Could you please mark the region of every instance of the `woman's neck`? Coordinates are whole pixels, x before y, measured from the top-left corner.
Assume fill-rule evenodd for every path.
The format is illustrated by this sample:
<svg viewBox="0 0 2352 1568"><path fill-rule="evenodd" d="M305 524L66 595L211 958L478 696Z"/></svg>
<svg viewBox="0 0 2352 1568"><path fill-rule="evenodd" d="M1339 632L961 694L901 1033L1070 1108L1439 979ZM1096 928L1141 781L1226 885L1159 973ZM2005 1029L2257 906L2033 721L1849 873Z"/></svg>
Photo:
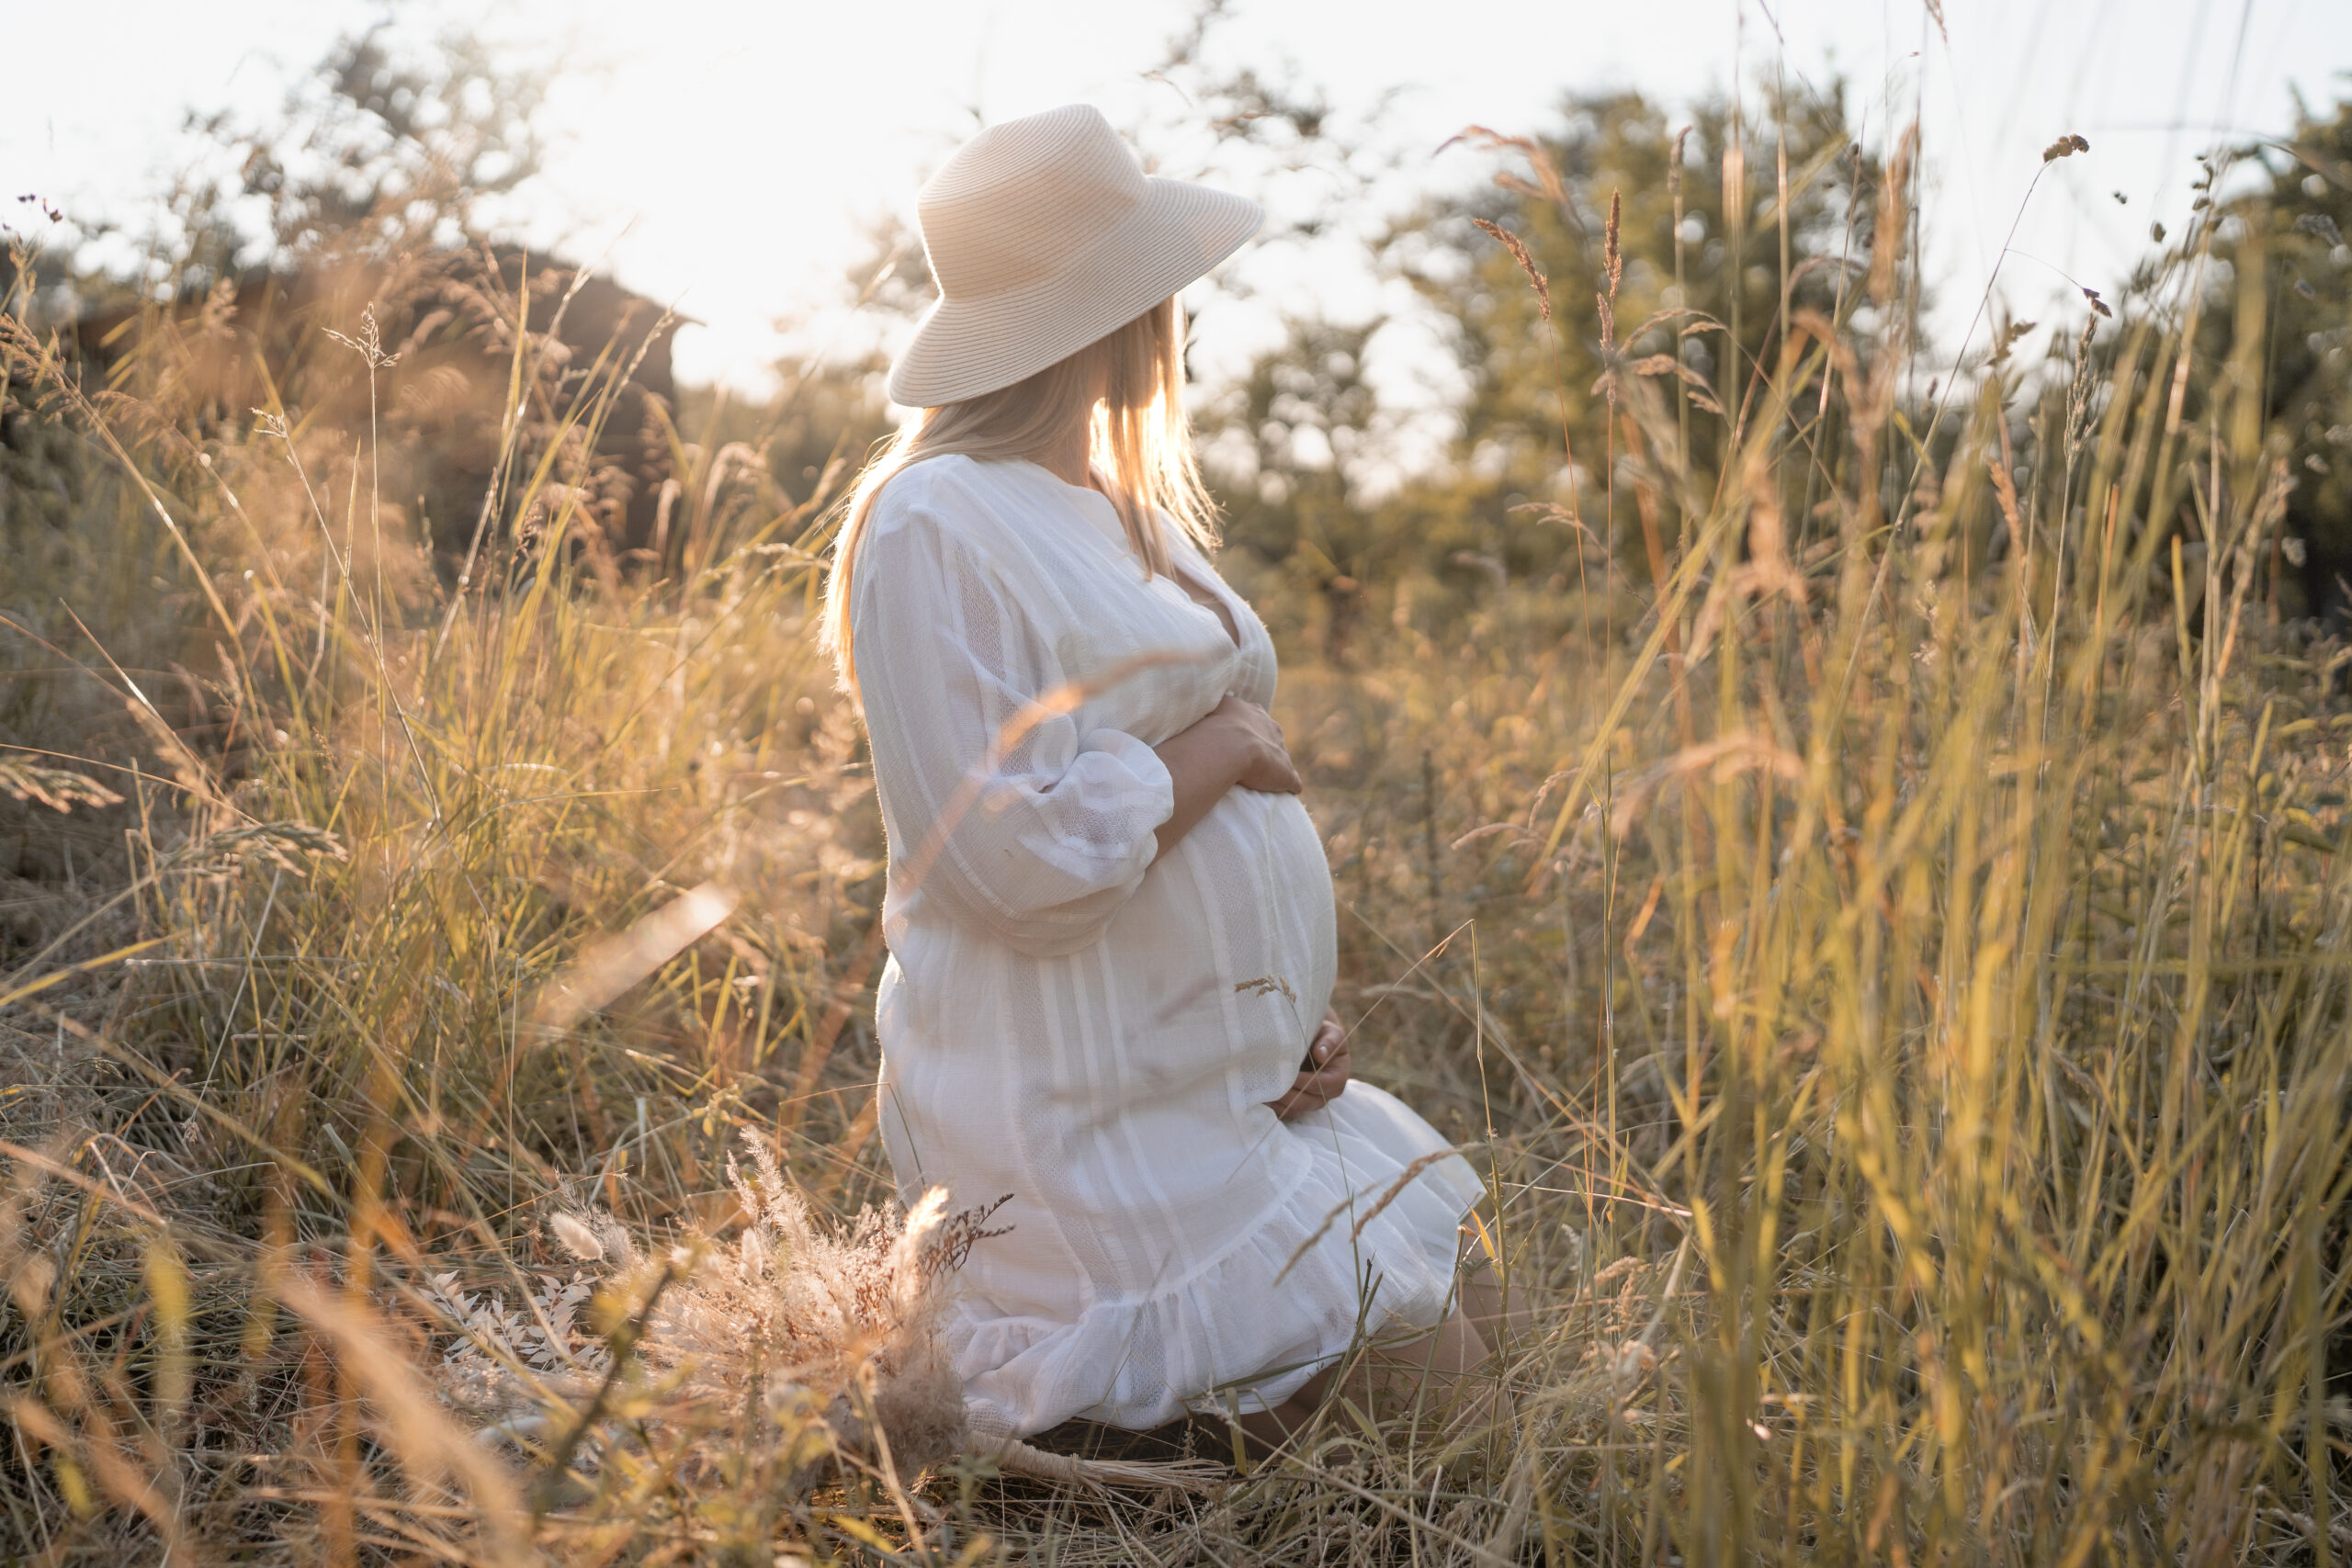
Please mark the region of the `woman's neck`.
<svg viewBox="0 0 2352 1568"><path fill-rule="evenodd" d="M1031 454L1031 459L1069 484L1081 489L1091 486L1090 461L1091 444L1091 408L1085 416L1075 422L1047 445Z"/></svg>

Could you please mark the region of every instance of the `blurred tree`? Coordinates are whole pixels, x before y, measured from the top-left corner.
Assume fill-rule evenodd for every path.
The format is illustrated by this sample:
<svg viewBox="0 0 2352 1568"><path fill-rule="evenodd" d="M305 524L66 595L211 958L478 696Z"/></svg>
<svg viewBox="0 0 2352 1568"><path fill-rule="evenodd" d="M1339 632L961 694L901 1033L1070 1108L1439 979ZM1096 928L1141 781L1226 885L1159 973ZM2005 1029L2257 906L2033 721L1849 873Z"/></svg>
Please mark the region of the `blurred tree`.
<svg viewBox="0 0 2352 1568"><path fill-rule="evenodd" d="M274 118L250 124L227 112L190 118L190 128L223 150L236 171L232 178L187 181L174 204L187 234L185 262L227 274L243 259L287 265L322 251L384 259L425 247L445 248L485 236L485 208L536 175L545 150L537 113L558 70L554 62L521 65L468 30L426 39L411 37L386 20L339 39L317 66L296 82Z"/></svg>
<svg viewBox="0 0 2352 1568"><path fill-rule="evenodd" d="M777 323L781 331L803 338L803 351L776 364L778 391L763 404L743 407L713 427L713 440L740 440L760 452L776 483L793 496L812 497L820 486L837 495L894 426L883 384L888 367L888 344L894 327L910 329L933 302L935 288L920 236L894 211L886 211L866 223L863 256L842 275L847 320L831 301ZM844 351L841 336L850 327L860 333Z"/></svg>
<svg viewBox="0 0 2352 1568"><path fill-rule="evenodd" d="M2142 353L2143 338L2164 345L2135 367L2132 398L2177 396L2178 412L2159 448L2167 465L2125 502L2124 533L2153 565L2151 587L2169 592L2163 543L2177 534L2190 553L2205 548L2204 514L2211 509L2214 451L2259 451L2259 460L2225 462L2218 478L2225 502L2242 490L2285 481L2284 513L2262 552L2259 592L2278 616L2291 622L2317 616L2336 633L2352 625L2352 98L2323 118L2300 106L2293 133L2202 154L2193 216L2179 234L2152 228L2153 248L2116 302L2124 332L2108 334L2098 352L2100 372L2118 352ZM2043 387L2032 431L2012 417L2022 472L2050 440L2050 408L2065 399L2063 378ZM2174 383L2176 333L2193 332L2186 376ZM2232 429L2243 418L2259 426Z"/></svg>
<svg viewBox="0 0 2352 1568"><path fill-rule="evenodd" d="M1777 355L1790 319L1811 310L1868 338L1883 326L1862 313L1879 167L1853 141L1841 83L1820 96L1789 96L1774 113L1752 120L1712 101L1678 130L1661 107L1634 92L1572 96L1554 132L1519 139L1474 126L1460 139L1513 160L1487 191L1433 200L1383 236L1380 255L1428 301L1469 389L1443 471L1409 481L1376 504L1350 504L1346 473L1378 411L1360 377L1366 329L1302 321L1204 422L1230 505L1229 538L1271 559L1311 550L1324 572L1366 583L1407 573L1541 580L1577 560L1577 519L1640 581L1650 558L1633 497L1619 484L1612 502L1607 465L1628 452L1624 420L1612 430L1601 380L1609 339L1631 373L1659 377L1685 425L1693 467L1709 480L1759 366ZM1610 302L1609 254L1612 203L1621 272ZM1523 248L1524 261L1494 231L1507 231ZM1659 519L1670 550L1677 519ZM1543 275L1543 298L1526 268Z"/></svg>
<svg viewBox="0 0 2352 1568"><path fill-rule="evenodd" d="M670 340L680 321L663 306L557 257L498 241L499 200L529 181L543 153L536 116L555 64L521 62L467 30L427 36L385 22L341 37L270 115L252 120L223 112L189 121L204 144L148 233L85 230L85 240L130 242L14 250L0 270L0 296L36 330L58 330L88 385L133 394L155 413L224 440L243 439L259 408L283 412L324 450L346 453L364 435L388 533L428 544L446 582L469 578L511 543L563 519L571 541L613 571L664 554L662 495L672 472Z"/></svg>
<svg viewBox="0 0 2352 1568"><path fill-rule="evenodd" d="M1243 380L1219 390L1204 410L1201 423L1209 441L1206 459L1223 479L1227 537L1273 562L1304 548L1339 570L1337 552L1354 549L1361 525L1350 502L1348 475L1352 462L1365 454L1377 400L1363 378L1363 355L1380 321L1351 325L1297 320L1289 323L1282 350L1258 357Z"/></svg>
<svg viewBox="0 0 2352 1568"><path fill-rule="evenodd" d="M2324 614L2335 622L2352 617L2352 100L2345 100L2324 119L2300 107L2294 134L2283 142L2249 149L2267 178L2259 204L2241 210L2244 220L2262 223L2272 319L2267 324L2267 412L2285 448L2295 487L2288 498L2286 536L2303 561L2281 580L2280 609L2287 615ZM2216 311L2211 319L2218 333L2233 326L2228 315Z"/></svg>

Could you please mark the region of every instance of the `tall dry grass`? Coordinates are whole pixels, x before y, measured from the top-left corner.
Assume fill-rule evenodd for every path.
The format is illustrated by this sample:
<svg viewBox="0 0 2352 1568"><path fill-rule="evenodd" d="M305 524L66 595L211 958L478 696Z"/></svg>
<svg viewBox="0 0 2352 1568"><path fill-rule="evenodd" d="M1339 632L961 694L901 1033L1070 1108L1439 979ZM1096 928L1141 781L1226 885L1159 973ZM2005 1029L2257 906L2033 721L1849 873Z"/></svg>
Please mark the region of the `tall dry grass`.
<svg viewBox="0 0 2352 1568"><path fill-rule="evenodd" d="M594 1204L641 1238L690 1239L745 1220L720 1174L738 1134L757 1133L817 1205L847 1213L878 1192L863 1018L879 850L854 730L808 640L831 489L787 498L749 453L678 441L699 552L665 583L595 581L563 548L564 521L453 595L370 491L368 458L281 410L232 428L175 426L167 400L91 400L16 318L6 344L28 407L89 445L69 602L115 558L154 564L177 618L141 634L187 668L241 742L206 749L162 720L142 670L29 626L143 738L141 766L107 775L127 848L114 885L40 933L5 980L9 1069L1 1525L22 1557L1139 1562L2329 1562L2352 1540L2335 1474L2344 1429L2347 906L2338 816L2347 742L2333 651L2273 623L2266 588L2286 479L2263 429L2263 269L2212 267L2217 210L2112 321L2067 329L2050 365L1981 359L1929 394L1902 244L1915 188L1898 150L1868 254L1831 317L1792 316L1712 409L1655 365L1612 358L1604 491L1548 525L1589 531L1579 582L1495 585L1467 615L1436 620L1407 581L1342 666L1294 657L1282 700L1333 856L1358 1055L1492 1169L1484 1251L1535 1310L1492 1371L1514 1393L1509 1429L1464 1446L1343 1409L1209 1499L1056 1490L947 1461L922 1481L872 1461L785 1483L841 1439L811 1403L713 1412L691 1446L624 1430L676 1389L636 1349L666 1285L624 1280L582 1309L605 1348L592 1411L623 1437L584 1445L558 1389L547 1443L490 1455L432 1391L449 1291L500 1292L516 1329L461 1343L528 1385L531 1313L572 1309L544 1220ZM1255 583L1286 646L1315 646L1319 606ZM2198 317L2233 311L2235 359L2198 362ZM1639 540L1655 594L1623 581L1609 540ZM1598 279L1602 342L1621 342L1613 265ZM1703 471L1683 457L1711 418L1728 459ZM504 500L519 517L548 474L514 474Z"/></svg>

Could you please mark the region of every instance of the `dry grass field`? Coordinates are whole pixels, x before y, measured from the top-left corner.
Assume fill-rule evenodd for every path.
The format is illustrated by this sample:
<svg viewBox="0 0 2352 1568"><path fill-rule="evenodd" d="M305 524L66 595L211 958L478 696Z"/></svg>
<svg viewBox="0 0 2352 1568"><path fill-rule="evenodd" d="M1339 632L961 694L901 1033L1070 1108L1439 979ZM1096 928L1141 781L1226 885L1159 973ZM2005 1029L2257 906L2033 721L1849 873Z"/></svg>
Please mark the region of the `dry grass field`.
<svg viewBox="0 0 2352 1568"><path fill-rule="evenodd" d="M1228 558L1285 650L1282 708L1340 891L1342 994L1363 1074L1405 1091L1492 1177L1491 1265L1532 1300L1534 1325L1492 1365L1510 1415L1473 1433L1337 1406L1294 1449L1193 1489L1057 1484L959 1451L928 1385L922 1329L969 1225L854 1217L889 1197L869 1095L881 844L858 728L808 635L849 452L794 489L750 446L683 421L667 570L610 570L571 527L584 492L502 453L501 515L536 520L454 583L366 437L284 406L223 411L202 395L217 321L150 309L107 385L94 384L11 302L0 634L0 1562L974 1563L2325 1563L2352 1550L2347 1247L2352 1030L2346 649L2278 612L2290 466L2266 412L2264 219L2216 210L2168 247L2130 309L2064 324L2056 363L1977 362L1931 387L1903 242L1918 192L1898 145L1827 310L1788 303L1754 363L1708 386L1626 348L1657 323L1614 321L1616 228L1594 277L1529 276L1532 332L1600 347L1600 439L1586 496L1511 524L1568 538L1558 572L1376 584L1337 638L1334 603L1258 560ZM516 319L507 429L605 418L616 364L535 405L546 333ZM320 360L364 391L393 352L357 310L317 323Z"/></svg>

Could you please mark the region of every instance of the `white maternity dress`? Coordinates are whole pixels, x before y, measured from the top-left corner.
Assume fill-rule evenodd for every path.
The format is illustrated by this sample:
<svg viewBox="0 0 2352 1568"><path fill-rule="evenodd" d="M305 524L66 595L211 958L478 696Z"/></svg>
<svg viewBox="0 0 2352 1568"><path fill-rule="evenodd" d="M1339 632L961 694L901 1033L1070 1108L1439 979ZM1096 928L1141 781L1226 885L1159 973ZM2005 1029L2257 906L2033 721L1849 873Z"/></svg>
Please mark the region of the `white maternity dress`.
<svg viewBox="0 0 2352 1568"><path fill-rule="evenodd" d="M1241 637L1166 576L1148 580L1108 500L1032 464L942 457L910 465L880 494L857 556L851 597L856 670L891 856L883 926L891 955L879 987L881 1129L903 1198L944 1184L959 1209L1012 1194L966 1266L947 1333L977 1429L1024 1436L1074 1416L1143 1429L1195 1410L1277 1404L1366 1329L1438 1324L1452 1291L1459 1224L1482 1189L1458 1156L1435 1159L1391 1196L1405 1168L1446 1145L1395 1097L1359 1080L1329 1106L1283 1123L1266 1104L1289 1089L1335 980L1332 885L1317 832L1297 796L1233 789L1162 859L1154 831L1172 813L1172 781L1152 749L1208 713L1228 693L1269 704L1277 669L1265 628L1194 549L1171 542L1180 568L1223 601Z"/></svg>

